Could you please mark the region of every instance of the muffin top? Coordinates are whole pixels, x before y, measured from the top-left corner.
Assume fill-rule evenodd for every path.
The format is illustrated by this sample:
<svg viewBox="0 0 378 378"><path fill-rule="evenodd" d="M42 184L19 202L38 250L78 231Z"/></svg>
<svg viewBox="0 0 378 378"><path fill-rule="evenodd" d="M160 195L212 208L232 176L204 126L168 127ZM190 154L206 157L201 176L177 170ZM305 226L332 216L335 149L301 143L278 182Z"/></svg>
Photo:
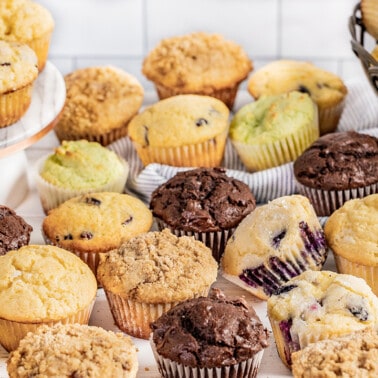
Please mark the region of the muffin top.
<svg viewBox="0 0 378 378"><path fill-rule="evenodd" d="M7 363L8 372L11 378L25 378L33 376L54 377L84 377L101 378L105 377L120 378L135 378L138 367L137 354L135 346L130 338L122 333L115 333L99 327L75 324L59 324L52 326L41 326L34 333L30 332L20 343L17 349L10 353Z"/></svg>
<svg viewBox="0 0 378 378"><path fill-rule="evenodd" d="M161 185L152 193L150 207L154 215L175 229L198 232L209 232L233 228L248 214L255 209L256 205L254 196L247 185L239 180L233 178L226 175L226 170L221 168L199 168L178 173L165 183Z"/></svg>
<svg viewBox="0 0 378 378"><path fill-rule="evenodd" d="M288 93L266 96L246 105L239 109L231 121L229 135L233 141L249 144L273 143L280 140L288 135L294 135L304 128L308 128L313 127L318 130L317 110L312 100L307 94L294 91Z"/></svg>
<svg viewBox="0 0 378 378"><path fill-rule="evenodd" d="M89 306L95 298L97 290L97 284L96 279L89 267L78 257L72 253L60 248L46 245L27 245L0 257L0 317L8 320L25 322L32 321L52 321L68 317Z"/></svg>
<svg viewBox="0 0 378 378"><path fill-rule="evenodd" d="M378 182L378 138L352 131L327 134L321 137L303 152L294 163L294 174L296 179L302 184L311 188L327 190L342 190L367 186Z"/></svg>
<svg viewBox="0 0 378 378"><path fill-rule="evenodd" d="M0 204L0 255L4 255L11 250L16 250L21 247L28 244L30 239L30 235L33 229L24 219L16 214L14 210Z"/></svg>
<svg viewBox="0 0 378 378"><path fill-rule="evenodd" d="M66 92L66 102L60 119L55 127L58 136L67 134L85 138L88 136L94 136L112 131L127 125L128 121L137 113L142 104L144 93L143 87L136 78L119 68L111 66L98 66L79 69L65 76Z"/></svg>
<svg viewBox="0 0 378 378"><path fill-rule="evenodd" d="M377 242L378 228L378 194L373 194L363 198L350 200L344 203L344 205L331 214L326 223L324 229L327 241L331 249L337 254L345 258L354 263L371 266L378 267L378 246Z"/></svg>
<svg viewBox="0 0 378 378"><path fill-rule="evenodd" d="M309 345L303 349L292 354L292 371L295 378L330 377L339 377L341 372L343 376L354 377L362 376L369 377L373 377L378 376L378 362L377 358L378 352L378 337L376 331L372 329L362 329L364 330L354 332L348 335L333 339L322 340Z"/></svg>
<svg viewBox="0 0 378 378"><path fill-rule="evenodd" d="M201 297L188 300L178 304L151 324L153 332L152 336L158 355L189 367L208 368L219 367L237 364L250 358L268 346L268 335L256 313L244 298L229 299L218 289L213 289L208 297Z"/></svg>
<svg viewBox="0 0 378 378"><path fill-rule="evenodd" d="M52 16L48 10L38 3L28 0L1 0L0 5L0 39L10 41L28 42L43 35L44 34L51 31L54 27L54 21Z"/></svg>
<svg viewBox="0 0 378 378"><path fill-rule="evenodd" d="M128 126L129 138L142 146L169 147L173 147L196 143L201 143L218 135L223 132L227 131L228 127L229 110L223 102L213 97L190 94L174 96L160 101L148 107L142 112L134 117Z"/></svg>
<svg viewBox="0 0 378 378"><path fill-rule="evenodd" d="M378 40L378 23L377 19L378 15L378 5L376 1L374 0L362 0L360 1L361 13L362 21L366 29L370 35L374 37L374 39Z"/></svg>
<svg viewBox="0 0 378 378"><path fill-rule="evenodd" d="M152 214L146 205L140 200L130 195L110 192L102 192L98 193L90 193L69 199L56 208L51 210L42 222L42 230L45 236L49 239L50 243L75 252L104 252L120 246L123 242L140 233L149 231L152 225Z"/></svg>
<svg viewBox="0 0 378 378"><path fill-rule="evenodd" d="M46 181L51 184L62 188L78 190L98 188L116 180L125 173L126 169L128 173L128 165L126 161L120 157L114 152L104 147L100 144L96 142L89 142L86 140L80 140L76 141L63 141L61 145L55 149L54 153L48 156L41 168L39 174Z"/></svg>
<svg viewBox="0 0 378 378"><path fill-rule="evenodd" d="M325 107L334 105L342 101L347 93L347 88L339 77L334 74L319 68L308 62L289 60L280 60L269 63L252 74L248 82L248 90L254 98L258 98L264 95L275 95L286 92L293 91L299 91L309 94L319 107Z"/></svg>
<svg viewBox="0 0 378 378"><path fill-rule="evenodd" d="M205 94L207 90L211 93L215 89L227 88L245 79L252 68L252 63L245 52L240 46L233 42L225 39L220 35L200 32L163 39L148 55L143 62L142 72L148 79L154 82L170 88L179 88L182 92L187 93L195 92L201 90Z"/></svg>
<svg viewBox="0 0 378 378"><path fill-rule="evenodd" d="M0 94L6 94L21 88L35 81L38 75L38 67L37 58L33 50L26 45L21 44L14 42L8 42L0 40Z"/></svg>
<svg viewBox="0 0 378 378"><path fill-rule="evenodd" d="M177 237L166 229L161 232L150 232L136 236L123 244L116 250L100 255L100 261L97 272L97 277L104 289L127 299L147 303L162 303L186 300L192 298L196 294L206 291L216 279L218 266L212 255L212 251L201 242L187 236Z"/></svg>

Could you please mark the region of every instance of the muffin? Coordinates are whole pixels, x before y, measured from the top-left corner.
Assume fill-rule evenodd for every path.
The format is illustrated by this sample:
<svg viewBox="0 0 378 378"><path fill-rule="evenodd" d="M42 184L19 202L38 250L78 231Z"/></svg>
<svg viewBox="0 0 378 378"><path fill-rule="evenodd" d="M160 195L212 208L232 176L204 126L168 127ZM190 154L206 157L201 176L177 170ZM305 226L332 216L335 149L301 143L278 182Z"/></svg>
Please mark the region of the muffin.
<svg viewBox="0 0 378 378"><path fill-rule="evenodd" d="M249 171L258 171L278 166L293 161L310 145L319 137L317 109L310 97L306 94L297 91L276 95L265 96L253 102L243 106L233 117L230 126L229 137L242 162Z"/></svg>
<svg viewBox="0 0 378 378"><path fill-rule="evenodd" d="M69 199L82 194L93 192L112 192L123 193L129 172L129 166L127 162L114 152L104 147L96 142L89 142L85 140L78 141L63 141L61 145L56 148L54 152L46 157L42 157L37 163L36 185L38 190L42 206L46 214L52 209L57 207L62 203Z"/></svg>
<svg viewBox="0 0 378 378"><path fill-rule="evenodd" d="M320 270L325 262L327 255L327 248L324 233L312 206L307 198L300 195L292 195L278 198L264 205L258 207L243 220L237 227L234 233L227 243L221 263L223 277L227 279L261 299L266 300L290 279L309 269Z"/></svg>
<svg viewBox="0 0 378 378"><path fill-rule="evenodd" d="M211 285L217 278L217 264L211 254L211 250L201 242L187 236L177 237L167 229L160 232L150 232L136 236L123 244L117 249L100 255L100 261L97 272L97 276L104 289L112 314L117 325L121 330L133 336L148 339L150 334L150 323L179 302L196 297L207 295Z"/></svg>
<svg viewBox="0 0 378 378"><path fill-rule="evenodd" d="M306 196L311 200L316 212L320 216L328 216L350 199L363 197L378 191L378 138L353 131L339 132L322 136L300 155L294 163L294 173L299 193Z"/></svg>
<svg viewBox="0 0 378 378"><path fill-rule="evenodd" d="M346 202L328 218L324 228L327 242L334 255L337 269L339 273L351 274L363 278L370 286L375 294L378 295L378 246L377 242L378 228L378 194L373 194L361 199L354 199Z"/></svg>
<svg viewBox="0 0 378 378"><path fill-rule="evenodd" d="M54 27L54 21L50 12L43 6L33 1L27 0L2 0L0 3L0 40L11 42L17 42L28 45L36 54L38 61L38 68L41 72L46 64L52 34Z"/></svg>
<svg viewBox="0 0 378 378"><path fill-rule="evenodd" d="M378 40L378 5L376 0L361 0L360 2L361 12L361 16L363 24L370 35L376 40Z"/></svg>
<svg viewBox="0 0 378 378"><path fill-rule="evenodd" d="M378 338L376 330L366 328L335 339L323 340L309 345L303 349L292 354L292 371L294 378L316 378L335 377L339 376L348 377L360 378L364 377L373 378L378 376Z"/></svg>
<svg viewBox="0 0 378 378"><path fill-rule="evenodd" d="M194 167L209 167L220 166L223 157L229 124L228 120L229 111L222 101L212 97L195 95L182 95L171 97L160 101L148 107L142 112L134 117L129 124L129 136L143 164L158 163L175 166Z"/></svg>
<svg viewBox="0 0 378 378"><path fill-rule="evenodd" d="M239 84L247 77L252 68L252 63L242 47L218 34L200 32L193 33L164 39L148 54L143 63L142 71L145 76L154 83L160 99L182 94L196 94L214 97L224 102L228 107L232 109Z"/></svg>
<svg viewBox="0 0 378 378"><path fill-rule="evenodd" d="M342 80L336 75L320 68L309 62L290 60L280 60L269 63L252 74L248 82L248 90L253 97L257 99L264 95L275 95L292 91L299 91L309 94L318 107L319 115L319 127L320 135L335 131L344 108L347 89Z"/></svg>
<svg viewBox="0 0 378 378"><path fill-rule="evenodd" d="M38 75L37 60L35 53L28 46L13 42L8 42L0 40L0 128L8 126L18 121L26 112L30 106L33 86Z"/></svg>
<svg viewBox="0 0 378 378"><path fill-rule="evenodd" d="M188 300L174 307L151 324L153 332L151 336L151 344L161 375L166 378L175 377L187 378L192 377L245 377L252 378L256 376L264 350L268 345L268 335L256 313L244 298L227 298L218 288L212 291L209 297L201 297Z"/></svg>
<svg viewBox="0 0 378 378"><path fill-rule="evenodd" d="M15 211L6 206L0 204L0 256L3 255L12 250L16 250L23 246L28 244L30 240L30 235L33 230L32 226L27 223L21 216L17 215Z"/></svg>
<svg viewBox="0 0 378 378"><path fill-rule="evenodd" d="M150 207L160 230L168 228L178 236L184 235L193 236L204 243L212 249L213 257L219 262L227 241L231 236L236 227L245 216L255 209L256 203L254 196L247 185L239 180L228 176L224 168L198 168L178 173L166 182L155 189L151 196Z"/></svg>
<svg viewBox="0 0 378 378"><path fill-rule="evenodd" d="M79 69L70 73L65 76L66 92L66 101L60 118L54 128L55 133L60 141L84 139L97 142L105 146L127 135L127 126L129 121L138 111L142 104L144 93L143 87L135 77L119 68L112 66L98 66Z"/></svg>
<svg viewBox="0 0 378 378"><path fill-rule="evenodd" d="M331 339L348 334L366 328L374 328L376 333L378 326L378 300L364 280L353 275L341 274L329 271L316 271L308 270L290 280L276 291L267 301L267 311L279 355L286 366L291 367L291 353L304 348L311 343L326 339Z"/></svg>
<svg viewBox="0 0 378 378"><path fill-rule="evenodd" d="M58 247L42 245L27 245L0 257L0 344L8 351L14 350L18 345L20 340L30 331L34 331L41 325L52 325L58 323L74 323L87 324L90 316L97 292L97 285L95 277L87 265L72 253Z"/></svg>
<svg viewBox="0 0 378 378"><path fill-rule="evenodd" d="M149 231L152 225L152 214L146 205L140 200L128 194L103 192L85 194L71 199L61 204L58 208L52 209L42 222L42 232L46 242L73 252L84 261L85 261L95 274L98 266L100 254L116 248L134 236Z"/></svg>
<svg viewBox="0 0 378 378"><path fill-rule="evenodd" d="M136 347L129 337L121 333L115 333L99 327L75 324L58 324L53 326L41 326L34 333L30 332L20 343L17 349L11 352L7 361L7 370L10 378L28 378L33 376L44 377L90 377L94 378L113 377L136 378L138 364Z"/></svg>

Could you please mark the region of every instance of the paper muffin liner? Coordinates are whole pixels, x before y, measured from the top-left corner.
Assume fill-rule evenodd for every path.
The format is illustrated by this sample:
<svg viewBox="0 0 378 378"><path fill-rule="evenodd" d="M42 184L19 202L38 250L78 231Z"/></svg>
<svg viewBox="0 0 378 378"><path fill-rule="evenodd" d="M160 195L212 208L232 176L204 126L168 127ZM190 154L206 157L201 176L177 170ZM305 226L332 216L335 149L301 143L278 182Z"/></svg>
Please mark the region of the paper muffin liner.
<svg viewBox="0 0 378 378"><path fill-rule="evenodd" d="M119 295L115 294L108 290L104 289L113 317L118 327L124 332L130 335L138 338L147 339L149 338L151 332L150 323L155 321L163 314L181 302L179 301L152 304L134 301L135 300L126 299ZM199 293L195 293L193 297L207 296L210 288L207 289Z"/></svg>
<svg viewBox="0 0 378 378"><path fill-rule="evenodd" d="M359 277L364 279L371 288L374 294L378 296L378 267L374 266L370 266L352 262L340 256L333 252L338 273L349 274Z"/></svg>
<svg viewBox="0 0 378 378"><path fill-rule="evenodd" d="M165 147L145 146L133 141L133 144L139 157L144 165L145 166L151 163L157 163L180 167L215 167L220 166L223 158L228 130L227 128L224 132L204 142L195 144L173 147Z"/></svg>
<svg viewBox="0 0 378 378"><path fill-rule="evenodd" d="M248 144L233 140L231 141L241 160L249 172L259 171L275 167L293 161L302 154L305 149L310 146L313 142L319 138L318 116L316 115L312 123L306 127L303 127L295 133L286 136L274 142L255 144Z"/></svg>
<svg viewBox="0 0 378 378"><path fill-rule="evenodd" d="M155 217L156 223L158 227L159 231L161 231L166 228L167 228L175 235L179 237L182 236L191 236L198 240L202 242L208 247L212 250L212 254L215 260L219 263L224 252L228 239L231 237L235 230L235 227L229 229L217 231L209 232L200 232L180 230L174 228L169 225L159 218Z"/></svg>
<svg viewBox="0 0 378 378"><path fill-rule="evenodd" d="M36 185L44 212L47 214L49 210L57 207L62 203L69 199L86 193L103 192L112 192L123 193L128 176L129 170L129 165L123 158L119 157L124 167L123 173L113 181L106 184L88 189L83 189L79 190L63 188L57 186L49 183L41 177L40 173L43 167L43 165L47 157L46 156L39 159L36 164L36 173L35 177Z"/></svg>
<svg viewBox="0 0 378 378"><path fill-rule="evenodd" d="M34 39L27 42L27 44L30 48L34 50L35 54L37 55L38 63L38 69L40 73L44 68L48 57L48 55L49 49L53 30L52 28L37 38Z"/></svg>
<svg viewBox="0 0 378 378"><path fill-rule="evenodd" d="M34 81L29 84L21 88L0 95L0 128L8 126L16 122L23 116L30 106Z"/></svg>
<svg viewBox="0 0 378 378"><path fill-rule="evenodd" d="M169 378L173 377L180 378L256 378L264 352L264 349L256 353L253 357L239 363L232 365L208 368L190 367L163 357L157 351L151 334L150 343L159 371L163 378Z"/></svg>
<svg viewBox="0 0 378 378"><path fill-rule="evenodd" d="M216 98L222 101L231 110L232 110L235 100L239 86L241 81L235 83L235 84L225 88L215 89L215 88L204 91L199 90L194 92L189 92L195 94L208 96ZM161 84L155 83L155 87L160 100L177 95L188 94L188 92L184 92L179 88L169 88Z"/></svg>
<svg viewBox="0 0 378 378"><path fill-rule="evenodd" d="M327 216L331 215L334 211L341 207L345 202L352 199L361 198L365 197L371 194L374 194L378 192L378 182L367 186L358 188L342 190L326 190L311 188L306 186L302 184L297 181L297 186L299 193L305 196L309 199L313 206L317 215L320 216Z"/></svg>
<svg viewBox="0 0 378 378"><path fill-rule="evenodd" d="M35 322L32 321L28 322L22 322L9 320L0 318L0 344L9 352L16 349L21 339L29 332L34 332L39 326L44 325L52 326L59 323L64 324L72 324L76 323L83 324L88 324L91 313L94 305L95 298L88 306L74 314L57 320L43 320Z"/></svg>
<svg viewBox="0 0 378 378"><path fill-rule="evenodd" d="M332 106L322 107L318 107L319 119L319 128L320 136L325 135L323 134L334 132L337 127L343 111L345 104L345 98L339 102Z"/></svg>

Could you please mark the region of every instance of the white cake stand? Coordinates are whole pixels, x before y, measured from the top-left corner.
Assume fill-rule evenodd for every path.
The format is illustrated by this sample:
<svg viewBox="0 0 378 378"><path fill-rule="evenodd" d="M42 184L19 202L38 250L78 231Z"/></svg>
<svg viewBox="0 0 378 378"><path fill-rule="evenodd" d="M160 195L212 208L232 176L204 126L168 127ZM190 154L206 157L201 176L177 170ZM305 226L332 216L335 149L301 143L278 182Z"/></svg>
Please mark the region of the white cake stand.
<svg viewBox="0 0 378 378"><path fill-rule="evenodd" d="M34 85L31 102L30 106L25 114L17 123L0 129L0 203L14 209L22 202L29 190L27 176L27 172L28 166L25 151L26 148L35 143L48 133L55 125L63 108L66 96L66 92L65 83L63 77L56 67L51 62L47 62L45 68L39 75Z"/></svg>

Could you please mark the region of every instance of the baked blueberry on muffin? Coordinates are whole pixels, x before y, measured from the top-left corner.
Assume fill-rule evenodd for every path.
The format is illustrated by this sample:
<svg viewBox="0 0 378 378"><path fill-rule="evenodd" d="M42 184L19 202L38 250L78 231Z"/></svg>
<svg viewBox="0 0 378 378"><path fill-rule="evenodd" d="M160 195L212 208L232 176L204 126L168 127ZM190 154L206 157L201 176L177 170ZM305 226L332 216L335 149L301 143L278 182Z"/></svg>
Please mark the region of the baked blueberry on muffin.
<svg viewBox="0 0 378 378"><path fill-rule="evenodd" d="M224 168L199 168L178 173L166 182L155 189L151 196L150 207L160 229L168 228L177 235L184 235L193 236L204 243L212 249L214 258L219 262L227 241L237 226L243 218L255 209L256 205L254 196L247 185L241 181L228 176Z"/></svg>
<svg viewBox="0 0 378 378"><path fill-rule="evenodd" d="M236 377L243 377L252 378L256 376L264 350L268 345L268 334L254 310L243 298L228 298L218 289L213 289L208 297L201 297L189 300L179 304L164 314L151 324L153 332L151 336L151 343L160 373L166 378L179 376L183 378L209 376L219 376L227 378Z"/></svg>
<svg viewBox="0 0 378 378"><path fill-rule="evenodd" d="M294 175L297 182L299 192L309 198L319 216L327 216L340 207L344 202L354 198L360 198L377 192L378 188L378 138L353 131L334 133L322 136L316 141L299 156L294 163Z"/></svg>

